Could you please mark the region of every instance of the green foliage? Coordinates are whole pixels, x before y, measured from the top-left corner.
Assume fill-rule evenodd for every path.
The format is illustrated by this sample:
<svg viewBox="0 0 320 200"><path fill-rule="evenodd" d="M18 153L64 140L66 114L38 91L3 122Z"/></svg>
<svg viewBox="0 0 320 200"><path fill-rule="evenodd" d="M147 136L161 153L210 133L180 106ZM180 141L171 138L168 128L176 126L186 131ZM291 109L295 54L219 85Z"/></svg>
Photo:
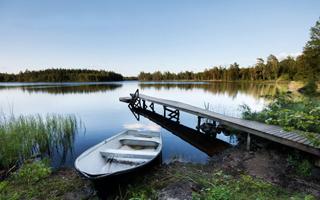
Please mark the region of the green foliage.
<svg viewBox="0 0 320 200"><path fill-rule="evenodd" d="M8 183L7 181L1 181L0 184L0 192L4 190L5 190L6 187Z"/></svg>
<svg viewBox="0 0 320 200"><path fill-rule="evenodd" d="M298 174L299 174L303 176L310 176L311 174L312 164L307 160L303 160L302 163L301 163L297 166L297 170Z"/></svg>
<svg viewBox="0 0 320 200"><path fill-rule="evenodd" d="M315 25L315 26L310 29L310 39L305 46L304 49L303 53L305 57L305 64L306 68L305 70L308 74L311 79L311 80L315 80L319 79L320 73L320 20L318 20Z"/></svg>
<svg viewBox="0 0 320 200"><path fill-rule="evenodd" d="M21 72L18 74L12 74L0 73L0 82L91 82L114 81L123 81L123 75L110 71L99 70L77 69L45 69L47 70L34 71L30 71L26 70L25 72Z"/></svg>
<svg viewBox="0 0 320 200"><path fill-rule="evenodd" d="M78 129L78 125L76 117L71 115L66 116L50 114L45 117L39 115L21 116L17 117L13 116L6 117L5 115L0 116L0 169L8 169L29 158L40 155L44 156L48 155L50 156L52 152L58 150L65 154L70 150L72 150L74 136Z"/></svg>
<svg viewBox="0 0 320 200"><path fill-rule="evenodd" d="M192 191L187 189L187 193L192 192L193 199L198 200L243 200L270 199L274 200L291 199L301 200L304 199L314 199L313 196L284 189L281 186L272 184L245 174L239 175L230 175L223 171L212 171L202 165L192 164L178 164L173 167L159 169L160 171L138 179L134 185L129 187L117 197L120 199L157 199L157 191L161 191L165 192L168 187L179 188L178 191L181 192L185 185L191 186Z"/></svg>
<svg viewBox="0 0 320 200"><path fill-rule="evenodd" d="M230 200L265 199L299 199L314 198L310 195L305 196L300 194L291 195L285 191L269 183L252 177L247 175L242 175L238 180L231 176L227 176L220 172L213 174L208 185L204 185L204 189L199 192L193 194L193 199L198 200Z"/></svg>
<svg viewBox="0 0 320 200"><path fill-rule="evenodd" d="M52 199L50 200L66 199L65 195L70 192L79 193L83 187L86 187L86 182L83 181L77 174L72 171L60 171L52 173L47 161L37 161L33 163L26 163L16 172L9 177L8 177L6 181L0 182L0 200L7 200L30 199Z"/></svg>
<svg viewBox="0 0 320 200"><path fill-rule="evenodd" d="M315 95L317 92L317 83L312 79L310 79L304 87L298 90L301 92L308 95Z"/></svg>
<svg viewBox="0 0 320 200"><path fill-rule="evenodd" d="M229 186L214 186L216 187L208 188L205 191L206 195L206 199L209 200L227 200L231 199L232 193L228 187ZM195 199L197 199L197 196L194 192L193 197ZM201 196L198 196L199 199L202 199Z"/></svg>
<svg viewBox="0 0 320 200"><path fill-rule="evenodd" d="M262 58L258 58L255 66L251 67L240 67L237 63L231 64L228 68L220 66L216 66L197 73L189 71L179 72L180 73L163 72L157 71L152 73L142 72L138 75L138 79L142 81L154 81L177 80L196 80L200 81L203 80L226 81L262 81L279 80L277 79L286 80L304 80L310 76L304 72L305 64L305 59L303 56L299 56L296 58L290 57L290 56L280 61L273 55L269 55L266 64Z"/></svg>
<svg viewBox="0 0 320 200"><path fill-rule="evenodd" d="M126 189L125 194L124 196L127 198L121 197L119 198L121 199L138 200L144 200L157 199L156 197L156 193L154 189L152 187L143 185L144 186L135 186L129 185L128 189Z"/></svg>
<svg viewBox="0 0 320 200"><path fill-rule="evenodd" d="M313 100L308 98L303 98L300 100L295 100L289 95L285 95L281 94L281 95L276 96L274 100L269 104L260 112L253 112L248 106L244 105L242 107L242 115L244 119L254 120L270 124L282 126L286 131L295 130L301 130L299 133L307 137L308 140L315 146L320 146L320 141L318 135L320 132L320 104L317 100Z"/></svg>
<svg viewBox="0 0 320 200"><path fill-rule="evenodd" d="M300 157L299 155L295 154L293 155L289 155L287 159L288 164L292 167L298 175L305 177L310 176L312 171L312 164L307 160Z"/></svg>
<svg viewBox="0 0 320 200"><path fill-rule="evenodd" d="M35 161L37 162L28 163L23 165L18 171L13 174L13 178L15 182L23 184L33 184L42 179L49 176L51 173L51 169L49 165L49 162L45 161Z"/></svg>

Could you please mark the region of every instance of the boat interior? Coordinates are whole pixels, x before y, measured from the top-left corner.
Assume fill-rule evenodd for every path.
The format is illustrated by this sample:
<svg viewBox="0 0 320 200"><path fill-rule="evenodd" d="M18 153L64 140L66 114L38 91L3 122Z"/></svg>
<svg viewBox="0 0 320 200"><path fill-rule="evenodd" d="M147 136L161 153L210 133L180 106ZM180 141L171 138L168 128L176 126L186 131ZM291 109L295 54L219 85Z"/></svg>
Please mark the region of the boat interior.
<svg viewBox="0 0 320 200"><path fill-rule="evenodd" d="M143 132L131 130L127 130L124 134L117 135L110 139L106 140L98 145L88 153L78 160L78 164L83 172L91 176L104 174L109 173L114 173L120 171L128 170L143 164L151 160L157 156L161 150L161 142L160 133L154 132Z"/></svg>

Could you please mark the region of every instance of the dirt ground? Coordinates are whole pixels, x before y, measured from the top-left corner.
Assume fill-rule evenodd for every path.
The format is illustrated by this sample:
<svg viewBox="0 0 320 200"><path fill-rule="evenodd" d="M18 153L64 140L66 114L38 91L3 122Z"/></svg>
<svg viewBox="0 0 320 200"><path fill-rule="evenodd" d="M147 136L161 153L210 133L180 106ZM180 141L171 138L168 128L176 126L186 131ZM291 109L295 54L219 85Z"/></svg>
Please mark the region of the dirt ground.
<svg viewBox="0 0 320 200"><path fill-rule="evenodd" d="M320 168L316 167L312 168L311 176L305 177L297 175L287 161L288 154L293 153L302 153L267 141L262 141L257 139L252 143L255 144L251 147L252 151L246 151L244 145L241 145L228 149L211 158L208 164L204 165L198 173L205 173L216 170L222 170L236 176L244 173L282 187L291 191L296 191L303 192L314 195L318 199L320 199ZM197 186L191 182L179 182L175 183L172 183L159 192L159 199L192 199L191 197L192 191L197 190ZM173 167L180 168L185 164L171 163L168 167ZM309 157L310 155L300 154L303 156Z"/></svg>

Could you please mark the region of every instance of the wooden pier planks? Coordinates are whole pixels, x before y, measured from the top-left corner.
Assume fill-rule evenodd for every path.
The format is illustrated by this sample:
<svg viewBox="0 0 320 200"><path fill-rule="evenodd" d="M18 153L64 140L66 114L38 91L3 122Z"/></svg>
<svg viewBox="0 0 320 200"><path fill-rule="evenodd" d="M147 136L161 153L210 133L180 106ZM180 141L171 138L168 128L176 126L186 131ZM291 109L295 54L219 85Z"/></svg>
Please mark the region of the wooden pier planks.
<svg viewBox="0 0 320 200"><path fill-rule="evenodd" d="M281 127L243 119L228 116L217 113L197 107L184 103L176 101L159 98L153 97L147 95L139 94L139 99L156 104L171 108L205 118L212 119L219 122L223 125L236 129L279 143L307 152L320 157L320 149L315 147L302 135L296 132L290 132L284 131Z"/></svg>

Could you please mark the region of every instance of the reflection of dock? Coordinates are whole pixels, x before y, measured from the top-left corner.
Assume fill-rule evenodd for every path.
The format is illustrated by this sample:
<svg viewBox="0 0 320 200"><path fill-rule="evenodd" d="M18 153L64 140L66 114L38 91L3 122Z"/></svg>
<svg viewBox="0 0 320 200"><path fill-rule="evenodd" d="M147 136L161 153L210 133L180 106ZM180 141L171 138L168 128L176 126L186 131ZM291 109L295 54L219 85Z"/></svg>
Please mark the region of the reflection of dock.
<svg viewBox="0 0 320 200"><path fill-rule="evenodd" d="M179 124L156 113L145 109L141 109L137 108L138 109L133 109L133 110L136 114L141 115L160 125L161 126L174 134L190 144L197 148L208 155L208 156L212 156L230 146L229 144L223 141L215 139L205 135L201 134L193 129Z"/></svg>
<svg viewBox="0 0 320 200"><path fill-rule="evenodd" d="M150 110L150 112L155 112L154 105L157 104L163 106L163 116L169 119L169 120L173 120L179 123L180 115L180 111L192 114L198 117L198 123L197 127L200 127L201 119L208 119L213 120L220 125L225 126L239 130L248 133L247 138L247 148L250 149L250 135L252 134L275 142L298 149L312 154L320 157L320 149L316 147L305 137L295 132L288 132L284 131L281 127L272 125L268 125L263 123L236 118L227 116L203 109L187 104L175 101L152 97L147 95L139 94L138 89L135 94L131 94L131 97L127 98L120 98L121 101L129 103L129 107L133 109Z"/></svg>

